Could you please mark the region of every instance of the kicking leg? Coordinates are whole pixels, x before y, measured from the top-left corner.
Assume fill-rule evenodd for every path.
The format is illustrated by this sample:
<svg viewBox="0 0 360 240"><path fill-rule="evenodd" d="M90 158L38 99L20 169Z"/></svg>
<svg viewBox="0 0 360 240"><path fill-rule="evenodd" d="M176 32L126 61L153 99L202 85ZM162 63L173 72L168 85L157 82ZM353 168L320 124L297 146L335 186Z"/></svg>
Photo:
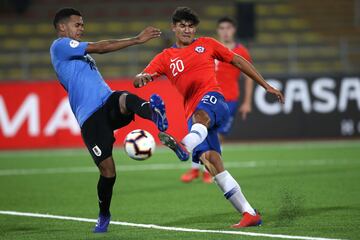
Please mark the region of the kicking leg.
<svg viewBox="0 0 360 240"><path fill-rule="evenodd" d="M240 186L237 182L231 175L228 171L225 170L221 157L219 153L215 151L207 151L201 155L200 159L214 178L215 181L219 187L223 192L226 199L230 201L230 202L237 211L243 214L243 220L238 224L232 226L238 228L240 227L256 226L261 224L261 218L259 214L253 209L245 197L241 190Z"/></svg>
<svg viewBox="0 0 360 240"><path fill-rule="evenodd" d="M110 207L113 189L114 184L116 179L115 165L112 157L108 157L100 163L98 167L100 172L100 176L98 182L97 189L99 205L99 209L100 209L98 221L94 229L94 233L106 232L109 224L111 215L110 214Z"/></svg>
<svg viewBox="0 0 360 240"><path fill-rule="evenodd" d="M124 93L120 95L119 100L120 112L125 115L127 114L134 113L143 118L153 121L157 126L160 131L166 131L168 127L168 121L166 115L165 106L164 102L159 95L155 94L151 95L149 102L131 93Z"/></svg>
<svg viewBox="0 0 360 240"><path fill-rule="evenodd" d="M182 142L186 148L189 152L192 152L194 148L203 142L206 138L208 134L208 129L210 126L211 120L209 116L206 111L202 110L198 110L196 111L195 111L192 117L193 124L192 125L189 133L183 138Z"/></svg>
<svg viewBox="0 0 360 240"><path fill-rule="evenodd" d="M173 137L169 134L162 132L159 133L159 138L162 143L174 151L180 160L185 161L189 159L189 152L193 151L195 147L202 143L206 138L208 134L208 130L207 129L210 125L211 120L206 111L202 110L197 110L193 115L192 119L193 123L188 134L184 137L181 143L179 142Z"/></svg>

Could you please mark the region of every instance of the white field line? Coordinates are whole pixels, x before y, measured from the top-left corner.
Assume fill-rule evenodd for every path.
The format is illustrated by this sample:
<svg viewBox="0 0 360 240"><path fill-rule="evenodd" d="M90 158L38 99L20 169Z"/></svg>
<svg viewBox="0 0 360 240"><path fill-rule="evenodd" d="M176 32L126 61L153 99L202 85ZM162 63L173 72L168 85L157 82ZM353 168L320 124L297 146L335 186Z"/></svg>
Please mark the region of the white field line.
<svg viewBox="0 0 360 240"><path fill-rule="evenodd" d="M275 166L281 168L281 167L304 166L343 165L353 164L355 162L345 159L311 159L307 160L301 160L292 162L271 160L252 161L240 162L225 162L225 168L244 168L267 167L271 167ZM42 168L4 169L0 169L0 176L33 175L53 174L74 173L91 173L98 172L98 169L94 166L92 167L70 167L48 168ZM116 166L118 172L148 171L168 170L172 170L185 169L189 168L189 164L179 163L165 163L163 164L147 164L125 165L120 165Z"/></svg>
<svg viewBox="0 0 360 240"><path fill-rule="evenodd" d="M360 141L354 140L349 141L343 140L337 141L315 141L295 142L285 143L281 142L277 143L249 143L234 143L224 144L223 147L224 152L229 151L258 151L279 149L280 150L307 149L322 149L345 148L360 148ZM4 158L23 157L33 157L37 158L41 157L58 156L64 157L65 156L88 156L89 154L85 148L78 148L76 149L61 149L39 150L8 150L0 151L0 159ZM157 149L155 154L159 154L170 153L171 151L166 148L160 145ZM115 155L117 151L123 151L122 147L118 147L114 149Z"/></svg>
<svg viewBox="0 0 360 240"><path fill-rule="evenodd" d="M229 235L240 235L258 237L264 237L282 239L289 239L312 240L337 240L337 239L317 237L288 235L278 234L259 233L240 231L231 231L215 230L197 229L174 227L163 226L152 224L144 224L134 223L115 221L111 221L110 224L117 225L142 228L162 230L169 231L183 232L204 233L224 234ZM89 222L94 223L98 220L95 219L64 216L45 214L31 213L12 211L0 211L0 214L4 215L8 215L28 217L63 220L83 222Z"/></svg>

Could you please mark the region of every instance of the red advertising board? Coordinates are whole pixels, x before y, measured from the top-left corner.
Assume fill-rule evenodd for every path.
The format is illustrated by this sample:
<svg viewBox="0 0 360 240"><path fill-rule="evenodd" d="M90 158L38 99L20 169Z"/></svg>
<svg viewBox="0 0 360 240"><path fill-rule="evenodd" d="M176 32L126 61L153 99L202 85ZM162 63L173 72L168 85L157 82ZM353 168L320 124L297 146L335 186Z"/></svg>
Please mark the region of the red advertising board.
<svg viewBox="0 0 360 240"><path fill-rule="evenodd" d="M66 92L57 81L51 81L47 82L4 82L0 84L0 149L17 149L46 148L79 147L84 145L81 138L79 127L71 111L68 101ZM153 93L158 93L163 97L166 103L167 107L169 122L169 128L168 132L179 138L183 137L186 132L186 122L184 116L183 101L181 96L171 85L167 80L161 80L150 84L144 88L139 89L133 88L131 79L120 79L108 81L111 88L115 90L126 90L134 93L146 99ZM158 132L155 126L149 121L136 117L134 122L122 129L116 131L116 144L121 145L126 134L132 130L140 128L148 131L156 137Z"/></svg>

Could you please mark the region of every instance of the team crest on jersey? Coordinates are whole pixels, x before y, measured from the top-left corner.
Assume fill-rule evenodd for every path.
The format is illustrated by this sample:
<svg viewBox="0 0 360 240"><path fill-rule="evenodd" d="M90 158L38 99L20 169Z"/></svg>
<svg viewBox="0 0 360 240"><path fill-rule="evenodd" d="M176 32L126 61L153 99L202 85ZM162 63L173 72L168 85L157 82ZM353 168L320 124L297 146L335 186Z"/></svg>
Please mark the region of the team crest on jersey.
<svg viewBox="0 0 360 240"><path fill-rule="evenodd" d="M79 44L79 42L75 40L71 40L69 43L69 44L72 48L76 48Z"/></svg>
<svg viewBox="0 0 360 240"><path fill-rule="evenodd" d="M199 53L203 53L205 50L206 49L202 46L197 46L195 49L196 52Z"/></svg>

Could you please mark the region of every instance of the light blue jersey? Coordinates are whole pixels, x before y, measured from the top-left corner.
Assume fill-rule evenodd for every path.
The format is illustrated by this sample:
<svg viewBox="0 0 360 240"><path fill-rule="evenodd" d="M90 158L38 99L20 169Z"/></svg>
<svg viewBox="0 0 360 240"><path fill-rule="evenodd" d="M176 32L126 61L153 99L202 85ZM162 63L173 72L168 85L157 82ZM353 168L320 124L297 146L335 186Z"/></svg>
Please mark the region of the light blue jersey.
<svg viewBox="0 0 360 240"><path fill-rule="evenodd" d="M52 44L50 50L52 64L59 80L68 93L70 105L75 116L80 126L98 109L103 106L108 98L113 93L104 80L97 68L94 60L86 51L88 44L87 42L81 42L68 38L57 38Z"/></svg>

